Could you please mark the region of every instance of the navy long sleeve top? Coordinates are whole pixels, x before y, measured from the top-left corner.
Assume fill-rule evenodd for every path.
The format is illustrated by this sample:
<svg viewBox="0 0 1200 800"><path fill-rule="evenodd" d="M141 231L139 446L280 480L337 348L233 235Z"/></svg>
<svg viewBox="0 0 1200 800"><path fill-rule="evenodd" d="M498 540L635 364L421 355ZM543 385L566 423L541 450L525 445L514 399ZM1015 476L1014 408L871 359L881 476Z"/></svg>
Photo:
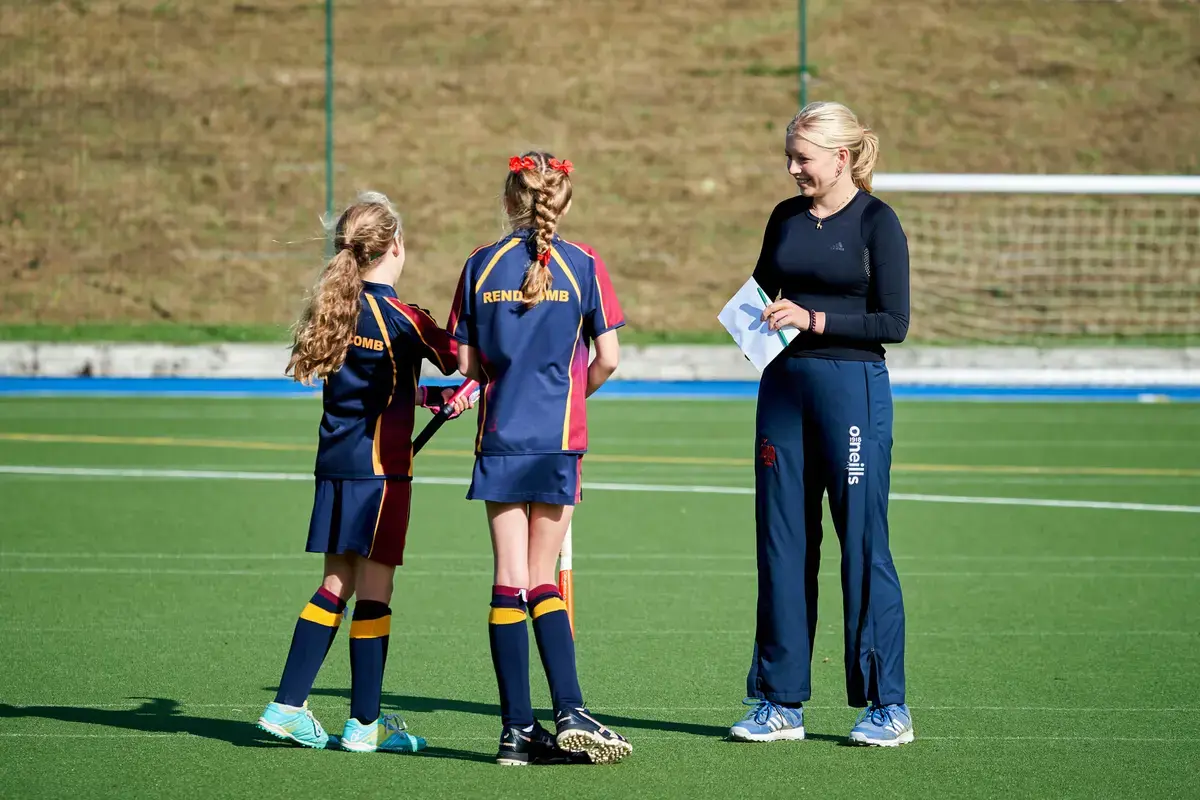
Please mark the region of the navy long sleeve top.
<svg viewBox="0 0 1200 800"><path fill-rule="evenodd" d="M799 333L785 355L861 361L883 361L885 344L903 342L908 330L910 309L908 244L896 213L884 202L861 190L843 209L819 221L811 212L812 199L800 196L783 201L773 210L766 227L762 249L753 276L771 299L781 296L806 309L825 313L824 334Z"/></svg>

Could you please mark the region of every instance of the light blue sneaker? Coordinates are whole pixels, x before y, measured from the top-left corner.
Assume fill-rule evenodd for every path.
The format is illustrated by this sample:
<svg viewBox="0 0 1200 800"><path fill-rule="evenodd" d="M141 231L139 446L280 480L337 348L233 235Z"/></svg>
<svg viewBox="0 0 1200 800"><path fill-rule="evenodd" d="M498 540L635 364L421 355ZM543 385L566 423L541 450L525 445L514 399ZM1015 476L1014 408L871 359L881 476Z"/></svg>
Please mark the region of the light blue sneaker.
<svg viewBox="0 0 1200 800"><path fill-rule="evenodd" d="M326 748L329 737L322 727L309 710L306 702L300 707L287 706L276 702L270 702L256 723L258 728L278 738L290 741L305 747L320 749Z"/></svg>
<svg viewBox="0 0 1200 800"><path fill-rule="evenodd" d="M415 752L425 748L427 742L422 738L408 733L405 722L399 714L382 715L378 720L364 725L354 718L347 719L340 742L341 749L355 752Z"/></svg>
<svg viewBox="0 0 1200 800"><path fill-rule="evenodd" d="M851 743L866 745L891 747L913 742L914 738L914 731L910 712L906 704L891 704L885 706L873 705L863 710L858 717L849 737Z"/></svg>
<svg viewBox="0 0 1200 800"><path fill-rule="evenodd" d="M784 740L802 740L806 737L803 725L803 708L788 708L764 699L752 698L744 698L743 705L753 706L743 719L730 729L730 738L736 741L757 742L766 742Z"/></svg>

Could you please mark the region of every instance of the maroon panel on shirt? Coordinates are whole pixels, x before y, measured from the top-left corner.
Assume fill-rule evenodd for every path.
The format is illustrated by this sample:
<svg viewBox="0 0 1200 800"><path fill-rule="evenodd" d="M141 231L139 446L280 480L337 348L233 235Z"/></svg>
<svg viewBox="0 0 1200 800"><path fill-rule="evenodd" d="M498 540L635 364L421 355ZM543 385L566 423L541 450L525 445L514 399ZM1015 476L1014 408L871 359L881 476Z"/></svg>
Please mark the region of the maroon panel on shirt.
<svg viewBox="0 0 1200 800"><path fill-rule="evenodd" d="M378 449L382 473L389 476L412 475L412 441L415 423L415 396L392 397L392 401L381 414L376 427L376 434L379 438ZM398 386L404 386L403 380Z"/></svg>
<svg viewBox="0 0 1200 800"><path fill-rule="evenodd" d="M593 254L595 267L597 289L599 296L598 309L601 313L601 319L596 320L596 329L601 332L615 328L625 323L625 319L609 274L605 265L598 255Z"/></svg>
<svg viewBox="0 0 1200 800"><path fill-rule="evenodd" d="M464 316L463 305L465 286L469 277L467 266L464 266L452 303L446 327L447 332L458 341L465 340L467 335L464 325L462 331L458 331Z"/></svg>
<svg viewBox="0 0 1200 800"><path fill-rule="evenodd" d="M390 307L397 311L413 330L421 347L422 356L428 359L444 374L452 374L457 368L457 341L439 325L429 313L418 307L403 303L394 298L384 298Z"/></svg>
<svg viewBox="0 0 1200 800"><path fill-rule="evenodd" d="M567 242L590 257L594 273L595 302L585 305L584 312L585 316L591 313L593 333L598 334L625 325L625 318L606 266L603 260L592 246L578 242ZM592 292L592 287L581 287L581 291Z"/></svg>
<svg viewBox="0 0 1200 800"><path fill-rule="evenodd" d="M567 438L568 442L566 450L581 451L587 449L588 439L586 408L587 380L589 348L586 340L581 337L576 343L571 366L571 389L568 401L570 405Z"/></svg>

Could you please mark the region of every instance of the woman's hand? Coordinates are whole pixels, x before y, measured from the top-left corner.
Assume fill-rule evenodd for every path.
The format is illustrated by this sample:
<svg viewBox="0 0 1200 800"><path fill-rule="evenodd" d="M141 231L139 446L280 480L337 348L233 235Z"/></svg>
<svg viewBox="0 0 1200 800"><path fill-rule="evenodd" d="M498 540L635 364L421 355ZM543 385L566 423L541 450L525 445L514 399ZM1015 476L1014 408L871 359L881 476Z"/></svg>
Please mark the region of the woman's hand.
<svg viewBox="0 0 1200 800"><path fill-rule="evenodd" d="M768 305L764 310L761 319L768 324L770 330L777 331L789 325L801 331L808 331L810 327L810 315L809 310L801 307L788 299L782 299ZM815 312L816 324L813 332L822 334L824 327L824 312Z"/></svg>

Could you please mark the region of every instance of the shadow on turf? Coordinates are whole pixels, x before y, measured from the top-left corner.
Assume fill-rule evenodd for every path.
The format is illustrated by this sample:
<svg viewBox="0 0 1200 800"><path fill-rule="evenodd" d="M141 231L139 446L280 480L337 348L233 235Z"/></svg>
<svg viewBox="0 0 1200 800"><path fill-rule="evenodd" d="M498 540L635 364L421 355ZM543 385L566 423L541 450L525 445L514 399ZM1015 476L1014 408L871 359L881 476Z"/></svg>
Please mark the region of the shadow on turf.
<svg viewBox="0 0 1200 800"><path fill-rule="evenodd" d="M443 698L421 697L384 693L383 704L402 711L422 713L444 711L484 715L499 719L501 713L499 705ZM635 718L608 714L601 711L595 714L618 730L623 728L661 731L724 739L728 736L728 727L676 721ZM349 698L349 691L342 689L314 689L312 693L316 695ZM846 737L809 733L806 738L817 741L844 742ZM552 712L542 708L539 712L544 718L552 718ZM264 687L274 692L277 687ZM736 714L737 708L732 707L731 712Z"/></svg>
<svg viewBox="0 0 1200 800"><path fill-rule="evenodd" d="M181 713L181 705L178 701L164 698L129 698L145 701L136 709L112 709L66 706L17 706L0 704L0 719L23 718L36 718L68 723L98 725L152 733L187 734L227 742L240 747L266 747L279 746L274 740L259 731L251 722L191 716Z"/></svg>
<svg viewBox="0 0 1200 800"><path fill-rule="evenodd" d="M111 709L65 706L17 706L0 704L0 719L35 718L67 723L100 725L150 733L187 734L226 742L241 747L290 747L287 743L281 742L260 731L250 720L230 720L190 716L181 713L181 705L178 701L162 698L129 698L145 701L136 709ZM481 754L440 747L429 747L420 754L427 757L490 762L494 759Z"/></svg>

